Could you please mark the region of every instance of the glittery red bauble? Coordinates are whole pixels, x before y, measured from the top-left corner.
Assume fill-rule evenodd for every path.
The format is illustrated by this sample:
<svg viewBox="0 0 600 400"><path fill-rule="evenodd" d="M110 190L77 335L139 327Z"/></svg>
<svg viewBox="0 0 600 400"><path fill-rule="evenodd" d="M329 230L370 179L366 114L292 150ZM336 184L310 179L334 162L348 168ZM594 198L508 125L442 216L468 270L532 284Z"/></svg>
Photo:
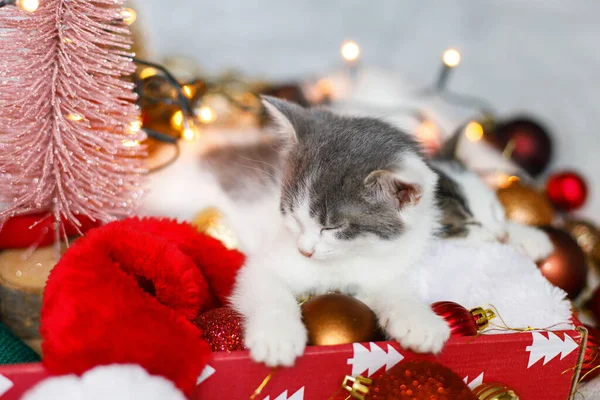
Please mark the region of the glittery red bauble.
<svg viewBox="0 0 600 400"><path fill-rule="evenodd" d="M552 150L552 141L547 131L543 126L527 117L520 117L502 123L497 126L492 136L493 144L501 151L507 148L508 144L511 143L515 146L510 154L512 160L523 168L531 175L535 177L544 171L551 158Z"/></svg>
<svg viewBox="0 0 600 400"><path fill-rule="evenodd" d="M201 337L209 343L213 352L245 350L243 339L242 317L237 312L229 308L223 307L211 310L204 313L198 317L195 323L203 332Z"/></svg>
<svg viewBox="0 0 600 400"><path fill-rule="evenodd" d="M574 172L568 171L553 174L548 180L546 186L546 194L551 203L558 209L566 211L570 211L578 209L585 204L588 193L587 185L585 181L581 176Z"/></svg>
<svg viewBox="0 0 600 400"><path fill-rule="evenodd" d="M454 302L446 301L432 303L431 307L434 312L445 320L450 328L452 336L475 336L478 332L478 327L475 319L471 312L462 306Z"/></svg>
<svg viewBox="0 0 600 400"><path fill-rule="evenodd" d="M458 375L448 368L439 363L428 361L406 361L398 364L383 375L375 380L371 386L365 400L476 400L476 398L468 387Z"/></svg>
<svg viewBox="0 0 600 400"><path fill-rule="evenodd" d="M543 227L542 229L547 233L554 246L554 252L544 260L537 263L542 274L554 285L559 287L565 291L570 299L576 298L586 285L588 272L587 262L585 254L569 233L565 231L551 227Z"/></svg>
<svg viewBox="0 0 600 400"><path fill-rule="evenodd" d="M600 375L600 330L587 325L584 325L588 331L588 336L584 356L581 372L581 376L585 382L597 376Z"/></svg>

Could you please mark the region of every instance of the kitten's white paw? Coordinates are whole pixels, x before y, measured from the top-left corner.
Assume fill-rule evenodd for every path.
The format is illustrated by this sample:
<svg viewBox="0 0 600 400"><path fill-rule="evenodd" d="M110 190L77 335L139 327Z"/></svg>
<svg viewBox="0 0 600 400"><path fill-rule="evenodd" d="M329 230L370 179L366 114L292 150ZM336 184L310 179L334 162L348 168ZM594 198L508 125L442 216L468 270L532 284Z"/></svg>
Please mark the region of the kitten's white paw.
<svg viewBox="0 0 600 400"><path fill-rule="evenodd" d="M250 351L250 356L254 361L265 363L268 367L283 366L293 366L296 358L302 355L306 346L307 338L307 334L306 329L301 320L288 316L281 318L260 318L257 320L247 322L245 329L245 345Z"/></svg>
<svg viewBox="0 0 600 400"><path fill-rule="evenodd" d="M548 235L542 230L533 227L525 226L513 226L510 228L509 237L509 243L517 248L534 261L539 261L546 258L554 251L554 247Z"/></svg>
<svg viewBox="0 0 600 400"><path fill-rule="evenodd" d="M386 331L390 337L398 341L404 348L413 350L422 353L439 353L450 336L450 329L447 324L441 317L430 311L419 313L412 311L391 315L386 326Z"/></svg>

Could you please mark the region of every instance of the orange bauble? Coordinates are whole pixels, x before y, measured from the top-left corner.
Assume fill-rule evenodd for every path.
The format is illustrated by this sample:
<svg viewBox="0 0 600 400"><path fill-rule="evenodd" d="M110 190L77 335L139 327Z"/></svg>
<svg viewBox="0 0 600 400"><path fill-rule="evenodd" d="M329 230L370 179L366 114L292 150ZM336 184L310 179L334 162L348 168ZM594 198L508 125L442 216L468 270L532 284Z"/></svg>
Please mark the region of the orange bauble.
<svg viewBox="0 0 600 400"><path fill-rule="evenodd" d="M306 301L302 306L303 321L307 329L309 338L309 344L322 346L344 344L359 342L366 342L374 340L378 333L378 325L376 316L370 308L360 301L351 296L333 293L313 297Z"/></svg>
<svg viewBox="0 0 600 400"><path fill-rule="evenodd" d="M552 224L555 212L544 194L529 186L524 185L516 181L508 187L499 189L497 192L498 197L505 209L506 217L511 220L523 224L537 226L543 226Z"/></svg>

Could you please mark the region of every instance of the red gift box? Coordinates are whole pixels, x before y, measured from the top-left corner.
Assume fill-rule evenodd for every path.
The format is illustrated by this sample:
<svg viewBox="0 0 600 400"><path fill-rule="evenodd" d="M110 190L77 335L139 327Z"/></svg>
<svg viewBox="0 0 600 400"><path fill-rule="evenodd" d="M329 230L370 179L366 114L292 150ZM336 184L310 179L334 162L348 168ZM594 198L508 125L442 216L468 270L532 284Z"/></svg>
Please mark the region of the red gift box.
<svg viewBox="0 0 600 400"><path fill-rule="evenodd" d="M227 353L217 353L198 379L198 385L192 400L235 399L249 399L263 382L267 382L255 400L309 400L344 399L349 395L340 389L343 380L346 375L376 377L403 360L437 360L459 374L472 389L482 383L499 382L514 390L522 400L566 400L573 394L579 374L578 363L587 338L587 332L583 327L576 330L549 332L530 332L470 337L452 337L439 356L417 354L403 349L395 342L358 343L345 345L308 347L304 356L299 359L293 368L270 369L251 360L247 351ZM23 393L49 375L41 364L24 364L0 367L0 391L2 400L18 400Z"/></svg>

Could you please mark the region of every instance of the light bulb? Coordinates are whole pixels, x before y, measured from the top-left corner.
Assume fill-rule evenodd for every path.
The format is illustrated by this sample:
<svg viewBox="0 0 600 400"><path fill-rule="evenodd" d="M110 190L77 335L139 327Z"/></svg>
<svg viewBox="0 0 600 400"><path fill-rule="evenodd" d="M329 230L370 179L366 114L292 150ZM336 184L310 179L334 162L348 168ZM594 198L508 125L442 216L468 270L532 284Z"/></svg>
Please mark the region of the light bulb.
<svg viewBox="0 0 600 400"><path fill-rule="evenodd" d="M83 117L80 115L76 113L71 113L73 114L69 114L67 118L73 121L77 122L83 120Z"/></svg>
<svg viewBox="0 0 600 400"><path fill-rule="evenodd" d="M482 139L484 135L484 131L483 127L480 123L473 121L469 123L468 123L466 127L465 128L465 135L469 141L475 142L480 140Z"/></svg>
<svg viewBox="0 0 600 400"><path fill-rule="evenodd" d="M355 61L359 58L360 54L360 48L358 44L356 42L352 41L347 41L345 42L344 42L341 48L341 52L342 56L346 61L351 61L349 62Z"/></svg>
<svg viewBox="0 0 600 400"><path fill-rule="evenodd" d="M426 143L438 140L439 136L439 131L437 125L433 121L429 120L425 120L421 122L417 129L417 135L418 139Z"/></svg>
<svg viewBox="0 0 600 400"><path fill-rule="evenodd" d="M134 134L136 134L141 130L142 126L142 122L141 118L137 118L130 122L129 133L133 135Z"/></svg>
<svg viewBox="0 0 600 400"><path fill-rule="evenodd" d="M199 110L199 117L200 121L206 124L207 124L211 123L215 121L217 117L216 114L212 108L208 106L202 106Z"/></svg>
<svg viewBox="0 0 600 400"><path fill-rule="evenodd" d="M194 96L195 90L193 86L191 85L184 85L182 88L182 89L184 93L187 98L191 98Z"/></svg>
<svg viewBox="0 0 600 400"><path fill-rule="evenodd" d="M171 126L176 129L181 129L183 125L184 119L183 111L179 110L172 115L170 122L171 122Z"/></svg>
<svg viewBox="0 0 600 400"><path fill-rule="evenodd" d="M137 17L137 13L133 9L129 8L124 8L120 13L121 17L123 21L126 25L130 25L134 23L136 21Z"/></svg>
<svg viewBox="0 0 600 400"><path fill-rule="evenodd" d="M140 73L139 74L139 78L143 80L149 78L158 74L158 72L155 68L151 67L147 67L143 69L142 69Z"/></svg>
<svg viewBox="0 0 600 400"><path fill-rule="evenodd" d="M453 68L459 65L461 60L461 55L459 51L453 48L451 48L446 50L443 54L443 61L445 65L451 68Z"/></svg>
<svg viewBox="0 0 600 400"><path fill-rule="evenodd" d="M32 13L36 11L38 9L39 5L39 0L17 0L16 4L21 10Z"/></svg>
<svg viewBox="0 0 600 400"><path fill-rule="evenodd" d="M123 140L122 143L124 147L136 147L140 145L140 142L136 140Z"/></svg>
<svg viewBox="0 0 600 400"><path fill-rule="evenodd" d="M187 127L189 128L184 129L183 133L182 134L183 138L188 141L192 141L194 140L196 136L195 131L191 128Z"/></svg>
<svg viewBox="0 0 600 400"><path fill-rule="evenodd" d="M496 184L498 188L507 188L513 184L514 183L519 181L521 179L517 176L511 175L509 175L505 173L498 173L496 177Z"/></svg>

